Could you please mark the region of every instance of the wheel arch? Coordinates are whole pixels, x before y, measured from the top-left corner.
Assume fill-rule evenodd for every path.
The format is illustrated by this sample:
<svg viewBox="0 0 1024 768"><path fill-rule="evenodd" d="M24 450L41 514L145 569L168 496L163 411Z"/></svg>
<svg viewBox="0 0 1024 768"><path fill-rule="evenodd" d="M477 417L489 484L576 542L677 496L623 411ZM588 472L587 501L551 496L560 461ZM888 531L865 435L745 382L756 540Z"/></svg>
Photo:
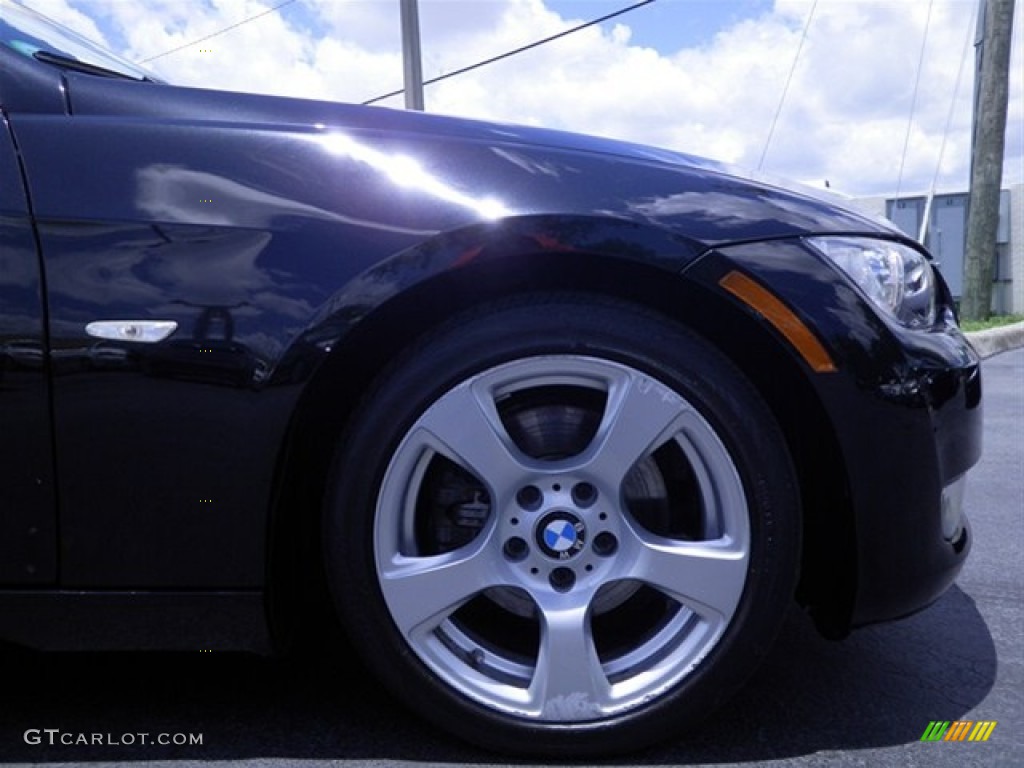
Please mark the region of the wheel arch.
<svg viewBox="0 0 1024 768"><path fill-rule="evenodd" d="M494 258L474 260L440 272L397 293L367 314L335 345L306 387L294 415L278 472L268 538L268 609L276 640L286 645L314 624L332 620L325 576L322 570L320 521L325 484L337 440L368 387L391 359L414 338L409 329L422 333L464 310L519 293L582 291L640 303L658 311L708 339L740 368L759 392L781 425L797 471L804 508L804 540L798 600L809 607L820 629L828 636L843 636L847 631L855 592L855 546L852 511L838 445L831 424L798 359L772 331L724 294L649 262L588 250L558 250L533 244L531 249L511 249ZM304 593L314 610L296 614L296 591Z"/></svg>

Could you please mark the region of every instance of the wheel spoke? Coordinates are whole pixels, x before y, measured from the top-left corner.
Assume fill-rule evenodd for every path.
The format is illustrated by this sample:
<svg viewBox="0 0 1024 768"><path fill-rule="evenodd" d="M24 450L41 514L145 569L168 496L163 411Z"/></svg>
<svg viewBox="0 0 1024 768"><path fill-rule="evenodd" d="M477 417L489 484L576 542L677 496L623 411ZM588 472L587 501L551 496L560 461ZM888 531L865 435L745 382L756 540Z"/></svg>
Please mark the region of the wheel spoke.
<svg viewBox="0 0 1024 768"><path fill-rule="evenodd" d="M381 587L395 621L404 636L409 637L425 625L430 630L473 597L488 587L498 585L499 579L493 556L480 540L458 550L440 555L423 557L410 557L396 554L381 570Z"/></svg>
<svg viewBox="0 0 1024 768"><path fill-rule="evenodd" d="M669 389L637 372L622 372L614 376L609 387L607 406L596 435L586 454L589 470L609 483L618 486L635 463L658 447L677 431L687 409L683 400Z"/></svg>
<svg viewBox="0 0 1024 768"><path fill-rule="evenodd" d="M484 387L466 383L452 390L432 406L418 422L419 438L431 447L470 471L497 491L510 490L524 471L523 458L504 428L490 395Z"/></svg>
<svg viewBox="0 0 1024 768"><path fill-rule="evenodd" d="M638 534L636 540L638 547L633 576L667 594L706 618L726 621L730 620L737 606L745 583L747 570L747 557L742 548L722 540L707 542L683 542Z"/></svg>
<svg viewBox="0 0 1024 768"><path fill-rule="evenodd" d="M600 664L590 631L587 605L574 605L553 610L544 610L541 646L536 669L529 693L535 708L547 719L575 721L599 717L610 699L610 686Z"/></svg>

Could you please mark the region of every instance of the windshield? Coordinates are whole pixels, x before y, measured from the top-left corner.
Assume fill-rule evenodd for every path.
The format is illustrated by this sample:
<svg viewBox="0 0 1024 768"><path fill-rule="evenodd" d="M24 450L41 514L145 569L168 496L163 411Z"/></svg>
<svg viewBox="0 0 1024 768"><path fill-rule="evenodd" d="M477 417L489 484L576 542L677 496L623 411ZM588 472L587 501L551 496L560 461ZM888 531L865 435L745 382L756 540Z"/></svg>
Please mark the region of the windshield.
<svg viewBox="0 0 1024 768"><path fill-rule="evenodd" d="M117 56L111 52L70 30L23 6L6 0L0 0L0 42L15 51L30 58L40 51L56 54L133 79L160 81L154 74Z"/></svg>

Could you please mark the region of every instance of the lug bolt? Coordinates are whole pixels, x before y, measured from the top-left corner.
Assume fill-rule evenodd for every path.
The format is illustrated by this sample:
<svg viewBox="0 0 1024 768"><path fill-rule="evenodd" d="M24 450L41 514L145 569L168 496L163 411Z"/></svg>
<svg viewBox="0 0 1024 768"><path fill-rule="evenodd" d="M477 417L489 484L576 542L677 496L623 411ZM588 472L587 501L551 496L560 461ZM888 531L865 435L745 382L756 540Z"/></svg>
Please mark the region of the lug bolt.
<svg viewBox="0 0 1024 768"><path fill-rule="evenodd" d="M616 537L611 532L601 532L593 539L593 549L596 554L600 556L610 556L617 550L618 544Z"/></svg>
<svg viewBox="0 0 1024 768"><path fill-rule="evenodd" d="M587 482L579 482L572 489L571 494L573 501L577 506L585 508L591 506L596 500L598 495L597 490L593 485Z"/></svg>
<svg viewBox="0 0 1024 768"><path fill-rule="evenodd" d="M575 583L576 578L574 573L571 569L564 567L558 567L553 570L548 578L551 585L556 591L565 592L571 590Z"/></svg>
<svg viewBox="0 0 1024 768"><path fill-rule="evenodd" d="M517 537L511 537L505 543L503 547L504 556L512 561L521 561L529 554L529 548L527 543L523 538Z"/></svg>
<svg viewBox="0 0 1024 768"><path fill-rule="evenodd" d="M519 506L528 511L535 511L540 507L543 497L541 491L536 486L528 485L517 491L516 499Z"/></svg>

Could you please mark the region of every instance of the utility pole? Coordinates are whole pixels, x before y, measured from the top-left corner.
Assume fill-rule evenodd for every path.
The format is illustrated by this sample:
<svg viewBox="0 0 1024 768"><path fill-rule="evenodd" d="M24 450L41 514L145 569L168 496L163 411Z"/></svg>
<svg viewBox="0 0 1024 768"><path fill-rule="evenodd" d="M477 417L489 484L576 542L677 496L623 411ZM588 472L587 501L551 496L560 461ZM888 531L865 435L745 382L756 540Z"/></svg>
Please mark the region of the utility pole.
<svg viewBox="0 0 1024 768"><path fill-rule="evenodd" d="M964 292L961 308L962 318L970 320L986 319L991 315L992 287L995 274L996 242L999 218L999 204L1007 115L1009 66L1014 8L1014 0L980 0L976 46L975 98L973 126L971 170L966 243Z"/></svg>
<svg viewBox="0 0 1024 768"><path fill-rule="evenodd" d="M405 104L406 109L424 111L424 102L418 12L418 0L400 0L402 36Z"/></svg>

